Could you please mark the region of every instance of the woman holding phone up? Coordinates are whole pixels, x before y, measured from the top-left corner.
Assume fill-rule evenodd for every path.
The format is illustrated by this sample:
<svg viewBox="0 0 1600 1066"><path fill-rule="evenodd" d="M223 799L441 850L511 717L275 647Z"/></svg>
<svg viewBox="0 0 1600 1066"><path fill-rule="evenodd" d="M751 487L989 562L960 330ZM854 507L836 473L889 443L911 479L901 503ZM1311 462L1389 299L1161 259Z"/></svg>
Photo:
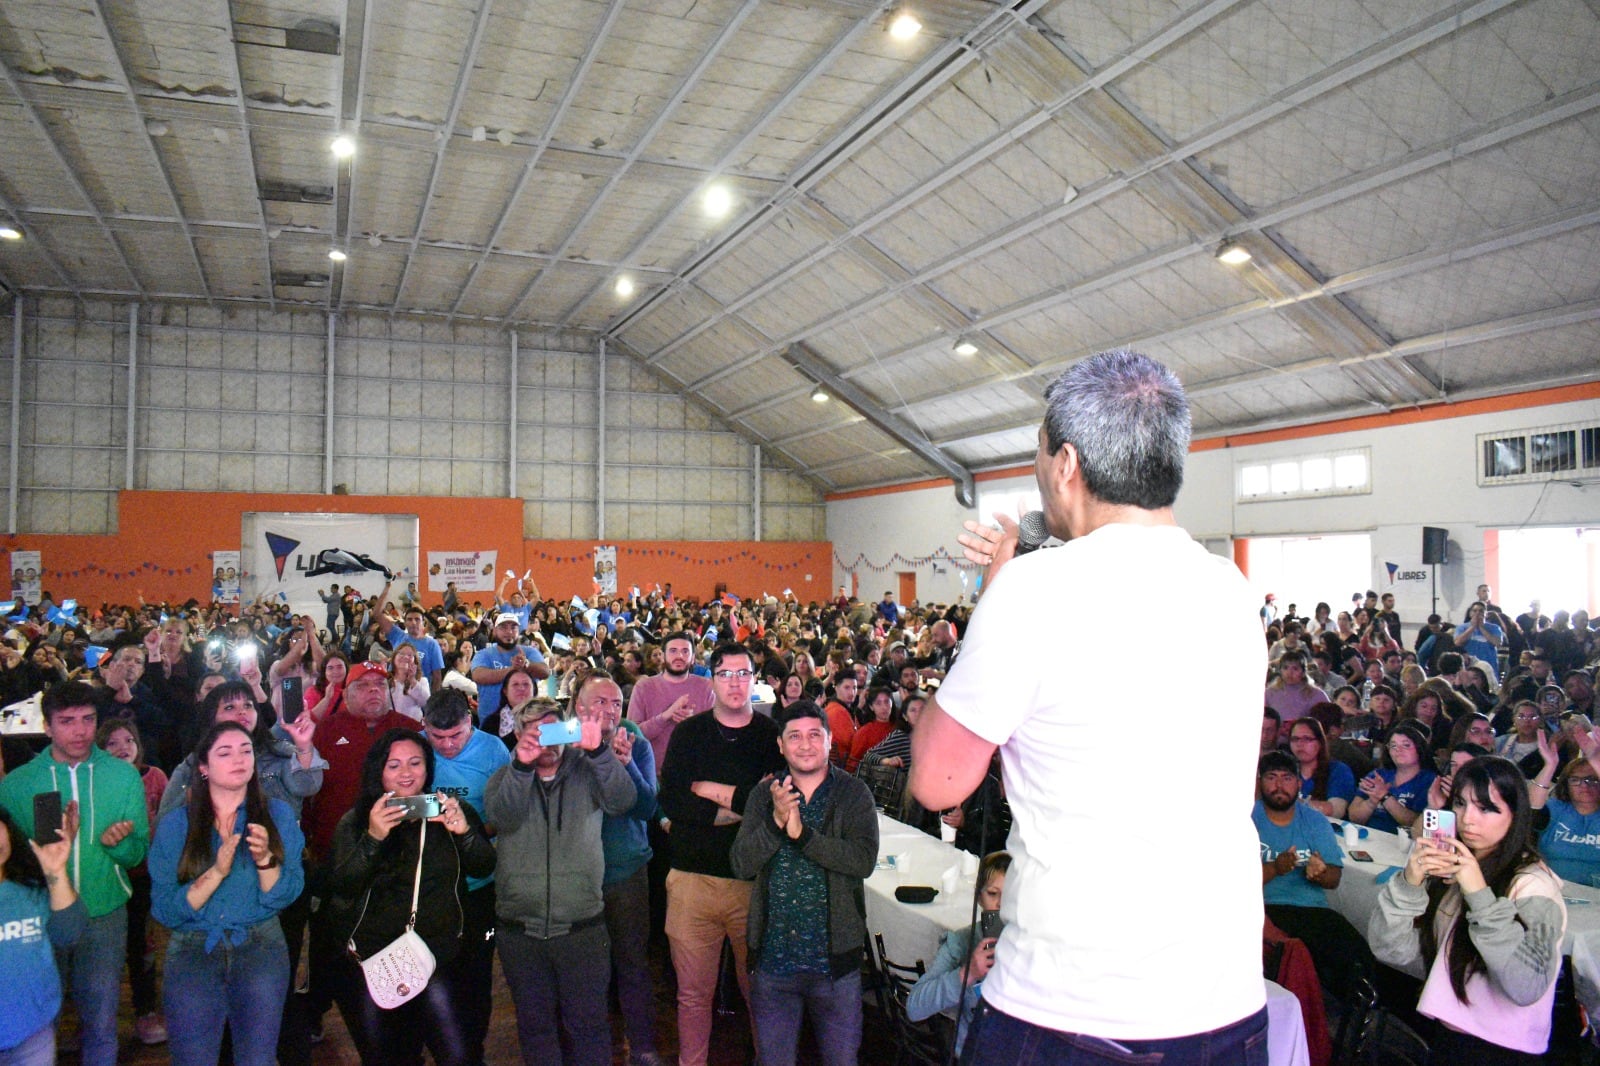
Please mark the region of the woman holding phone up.
<svg viewBox="0 0 1600 1066"><path fill-rule="evenodd" d="M391 729L377 739L363 761L361 795L335 828L328 877L330 923L341 944L350 943L359 959L367 959L394 941L406 929L416 892L416 931L433 955L438 966L423 992L392 1010L381 1009L369 994L362 971L354 960L344 957L335 983L337 1003L365 1064L376 1066L420 1065L425 1045L437 1066L466 1066L471 1058L464 1028L451 1003L451 967L458 955L464 923L461 901L466 895L466 877L488 877L495 868L496 853L473 806L433 791L434 752L420 733L407 729ZM392 800L437 798L436 813L427 814L423 804L395 805Z"/></svg>
<svg viewBox="0 0 1600 1066"><path fill-rule="evenodd" d="M1542 860L1537 849L1527 782L1515 765L1500 757L1485 755L1466 764L1454 774L1452 796L1456 835L1433 841L1417 838L1402 873L1384 884L1367 935L1378 960L1399 968L1421 961L1427 972L1417 1012L1439 1022L1439 1032L1430 1042L1436 1059L1485 1066L1538 1063L1548 1047L1555 982L1559 972L1566 917L1561 881Z"/></svg>

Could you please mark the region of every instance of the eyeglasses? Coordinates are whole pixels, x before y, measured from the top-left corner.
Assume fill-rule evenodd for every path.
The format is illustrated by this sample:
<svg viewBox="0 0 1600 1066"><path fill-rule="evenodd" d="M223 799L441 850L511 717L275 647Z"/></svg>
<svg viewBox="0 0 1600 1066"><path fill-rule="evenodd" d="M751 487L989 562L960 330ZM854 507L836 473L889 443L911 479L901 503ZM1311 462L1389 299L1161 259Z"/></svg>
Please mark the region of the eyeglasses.
<svg viewBox="0 0 1600 1066"><path fill-rule="evenodd" d="M1537 721L1541 719L1541 715L1534 713L1519 713L1514 717L1519 721Z"/></svg>
<svg viewBox="0 0 1600 1066"><path fill-rule="evenodd" d="M1600 788L1600 778L1588 777L1583 777L1579 778L1571 778L1568 783L1570 787L1577 787Z"/></svg>
<svg viewBox="0 0 1600 1066"><path fill-rule="evenodd" d="M716 679L724 681L736 680L749 680L754 676L754 672L748 669L742 669L740 670L721 670L715 671L713 675Z"/></svg>

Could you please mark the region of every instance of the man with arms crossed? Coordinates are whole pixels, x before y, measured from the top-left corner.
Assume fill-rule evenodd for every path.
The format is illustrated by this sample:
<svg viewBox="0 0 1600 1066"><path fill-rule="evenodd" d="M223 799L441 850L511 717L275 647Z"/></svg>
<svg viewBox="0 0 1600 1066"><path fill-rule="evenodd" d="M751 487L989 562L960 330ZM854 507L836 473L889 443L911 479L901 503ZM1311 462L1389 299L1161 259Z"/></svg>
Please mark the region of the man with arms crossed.
<svg viewBox="0 0 1600 1066"><path fill-rule="evenodd" d="M755 714L749 700L753 669L748 651L738 644L721 644L709 656L715 702L710 712L693 716L674 729L661 776L660 804L671 821L671 870L667 878L666 931L678 979L679 1066L706 1066L712 1027L712 1000L725 938L731 942L739 985L749 1003L746 941L751 882L736 879L729 856L750 794L768 774L780 774L784 765L777 741L780 731L768 716Z"/></svg>
<svg viewBox="0 0 1600 1066"><path fill-rule="evenodd" d="M1035 466L1047 527L1067 544L1017 559L1018 526L1004 517L998 530L969 522L960 538L968 559L989 569L960 657L914 731L911 788L929 810L953 807L980 785L997 745L1014 820L1008 850L1014 855L1002 908L1006 924L967 1045L973 1064L1015 1064L1025 1043L1037 1042L1032 1063L1072 1062L1087 1049L1163 1053L1166 1066L1205 1062L1257 1066L1266 1062L1266 1010L1259 955L1263 916L1257 843L1251 816L1265 654L1253 594L1234 566L1208 553L1175 524L1173 511L1190 437L1189 407L1175 374L1150 358L1120 349L1075 363L1049 387ZM1118 758L1127 719L1114 712L1127 676L1151 675L1147 651L1124 635L1137 631L1151 602L1160 602L1176 616L1210 618L1208 640L1176 644L1154 669L1173 684L1200 675L1209 680L1191 699L1148 708L1155 735L1181 735L1200 719L1212 730L1214 763L1186 799L1207 821L1204 833L1176 827L1160 792L1114 815L1107 804L1138 796ZM1052 628L1027 625L1042 604L1074 604ZM1181 881L1195 892L1181 908L1172 906L1172 887ZM1195 974L1205 974L1206 995L1194 995ZM1206 870L1196 882L1185 871Z"/></svg>

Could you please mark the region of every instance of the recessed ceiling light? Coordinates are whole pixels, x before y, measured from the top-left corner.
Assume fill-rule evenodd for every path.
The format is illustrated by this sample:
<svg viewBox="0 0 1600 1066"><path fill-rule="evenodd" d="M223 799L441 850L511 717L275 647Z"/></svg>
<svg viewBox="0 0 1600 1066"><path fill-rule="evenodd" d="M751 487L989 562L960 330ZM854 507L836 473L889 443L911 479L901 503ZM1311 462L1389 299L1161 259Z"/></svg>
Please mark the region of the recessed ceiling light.
<svg viewBox="0 0 1600 1066"><path fill-rule="evenodd" d="M617 278L614 289L617 296L625 298L631 296L635 291L635 285L631 278L626 275Z"/></svg>
<svg viewBox="0 0 1600 1066"><path fill-rule="evenodd" d="M336 137L330 144L330 150L336 159L342 160L351 158L355 154L356 146L354 138L347 134Z"/></svg>
<svg viewBox="0 0 1600 1066"><path fill-rule="evenodd" d="M828 402L830 398L829 394L819 385L810 393L810 399L814 402L819 404Z"/></svg>
<svg viewBox="0 0 1600 1066"><path fill-rule="evenodd" d="M147 133L152 137L162 137L167 135L170 131L169 124L163 121L152 119L146 123Z"/></svg>
<svg viewBox="0 0 1600 1066"><path fill-rule="evenodd" d="M335 248L329 251L328 256L333 262L344 262L349 257L343 250Z"/></svg>
<svg viewBox="0 0 1600 1066"><path fill-rule="evenodd" d="M922 25L918 19L909 11L903 11L892 20L889 29L889 34L897 40L909 40L914 37L920 32Z"/></svg>
<svg viewBox="0 0 1600 1066"><path fill-rule="evenodd" d="M1241 265L1251 260L1252 256L1250 252L1242 246L1231 242L1225 242L1217 253L1216 258L1223 263L1234 266Z"/></svg>
<svg viewBox="0 0 1600 1066"><path fill-rule="evenodd" d="M958 355L966 357L972 356L978 352L978 346L968 337L964 336L957 339L953 347L953 351Z"/></svg>
<svg viewBox="0 0 1600 1066"><path fill-rule="evenodd" d="M0 239L15 241L21 239L23 235L21 231L13 226L9 225L0 225Z"/></svg>
<svg viewBox="0 0 1600 1066"><path fill-rule="evenodd" d="M720 184L714 184L707 188L703 198L704 211L710 216L716 218L724 217L732 209L732 194L727 186Z"/></svg>

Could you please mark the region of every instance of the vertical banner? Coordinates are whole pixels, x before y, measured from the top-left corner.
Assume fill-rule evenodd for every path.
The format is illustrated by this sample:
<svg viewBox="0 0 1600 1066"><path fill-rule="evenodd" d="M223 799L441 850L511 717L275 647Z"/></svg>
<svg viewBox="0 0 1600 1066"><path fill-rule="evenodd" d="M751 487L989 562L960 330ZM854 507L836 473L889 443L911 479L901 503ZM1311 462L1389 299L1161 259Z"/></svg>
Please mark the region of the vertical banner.
<svg viewBox="0 0 1600 1066"><path fill-rule="evenodd" d="M431 592L443 592L449 583L454 582L458 592L494 592L498 551L428 551L427 556L427 589Z"/></svg>
<svg viewBox="0 0 1600 1066"><path fill-rule="evenodd" d="M607 597L614 596L617 591L617 583L616 560L617 550L615 546L595 546L594 551L594 580L596 592Z"/></svg>
<svg viewBox="0 0 1600 1066"><path fill-rule="evenodd" d="M214 568L214 574L212 598L214 602L236 604L240 599L240 552L236 550L220 550L211 552L211 557Z"/></svg>
<svg viewBox="0 0 1600 1066"><path fill-rule="evenodd" d="M42 585L40 553L36 551L11 551L10 555L12 572L11 595L14 600L30 604L38 604L42 596Z"/></svg>

